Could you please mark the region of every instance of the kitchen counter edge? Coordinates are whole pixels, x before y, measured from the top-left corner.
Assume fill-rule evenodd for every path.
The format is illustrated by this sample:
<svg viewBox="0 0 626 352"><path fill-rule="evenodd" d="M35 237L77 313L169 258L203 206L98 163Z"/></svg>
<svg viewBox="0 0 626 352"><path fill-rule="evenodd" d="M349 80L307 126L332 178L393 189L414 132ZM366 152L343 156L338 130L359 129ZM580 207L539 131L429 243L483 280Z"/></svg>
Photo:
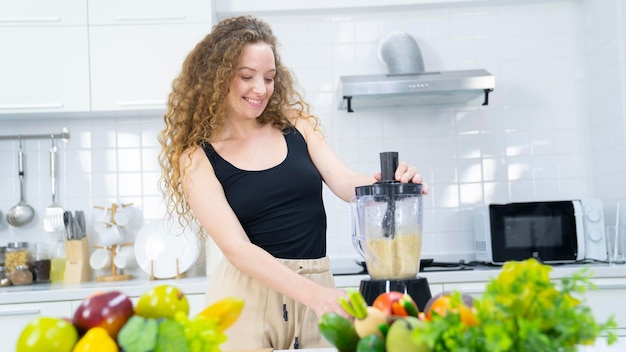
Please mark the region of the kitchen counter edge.
<svg viewBox="0 0 626 352"><path fill-rule="evenodd" d="M105 282L90 281L78 284L37 284L22 286L13 286L0 288L0 305L37 302L82 300L89 295L98 292L114 290L119 290L131 297L138 297L154 286L165 284L177 286L188 295L204 294L208 285L209 277L204 276L186 278L161 280L139 279L133 279L125 281ZM419 276L427 278L430 285L439 284L456 284L486 282L498 276L500 267L489 267L487 268L475 268L471 270L424 272L420 272ZM554 266L550 276L554 279L558 279L582 270L585 266L589 267L594 279L626 279L626 265L611 266L603 264L582 265ZM369 275L335 275L335 281L338 288L358 287L361 281L369 279Z"/></svg>

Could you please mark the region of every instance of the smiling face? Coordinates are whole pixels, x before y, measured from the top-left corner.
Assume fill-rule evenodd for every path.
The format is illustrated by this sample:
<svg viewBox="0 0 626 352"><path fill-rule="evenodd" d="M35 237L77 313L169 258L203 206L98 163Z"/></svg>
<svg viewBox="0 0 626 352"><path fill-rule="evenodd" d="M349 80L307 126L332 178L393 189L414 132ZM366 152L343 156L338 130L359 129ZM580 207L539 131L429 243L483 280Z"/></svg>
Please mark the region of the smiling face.
<svg viewBox="0 0 626 352"><path fill-rule="evenodd" d="M229 91L227 97L227 106L229 118L249 118L256 119L264 110L268 103L269 99L274 91L274 80L276 73L275 58L271 47L266 43L262 42L246 44L243 48L234 75L230 83Z"/></svg>

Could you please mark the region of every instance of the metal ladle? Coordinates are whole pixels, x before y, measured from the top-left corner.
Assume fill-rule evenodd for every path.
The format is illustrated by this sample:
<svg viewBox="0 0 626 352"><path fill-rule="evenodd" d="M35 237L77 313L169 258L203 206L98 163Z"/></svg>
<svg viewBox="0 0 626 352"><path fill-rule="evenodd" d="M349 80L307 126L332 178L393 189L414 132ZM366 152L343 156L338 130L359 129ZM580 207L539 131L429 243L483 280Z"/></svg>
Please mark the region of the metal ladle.
<svg viewBox="0 0 626 352"><path fill-rule="evenodd" d="M11 225L15 227L20 227L26 225L32 221L34 217L35 213L33 208L25 202L24 197L24 167L22 142L20 139L20 148L18 152L18 173L20 181L20 201L13 207L8 211L7 216L7 222Z"/></svg>

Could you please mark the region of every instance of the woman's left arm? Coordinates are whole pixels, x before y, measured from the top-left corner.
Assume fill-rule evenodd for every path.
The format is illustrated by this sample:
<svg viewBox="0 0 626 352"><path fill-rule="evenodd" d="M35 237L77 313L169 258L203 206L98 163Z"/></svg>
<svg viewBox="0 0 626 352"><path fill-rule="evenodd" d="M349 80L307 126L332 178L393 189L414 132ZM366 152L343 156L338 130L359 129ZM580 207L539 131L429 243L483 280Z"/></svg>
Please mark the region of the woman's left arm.
<svg viewBox="0 0 626 352"><path fill-rule="evenodd" d="M321 131L315 128L311 120L303 119L297 119L295 123L296 126L306 140L309 154L314 164L320 173L324 181L336 196L348 202L354 195L354 189L358 186L369 185L381 179L381 173L377 172L374 176L369 176L357 173L351 169L342 161L329 144ZM408 165L406 162L400 161L395 173L395 180L404 183L410 182L423 184L423 194L427 194L428 190L427 186L423 181L421 176L415 167Z"/></svg>

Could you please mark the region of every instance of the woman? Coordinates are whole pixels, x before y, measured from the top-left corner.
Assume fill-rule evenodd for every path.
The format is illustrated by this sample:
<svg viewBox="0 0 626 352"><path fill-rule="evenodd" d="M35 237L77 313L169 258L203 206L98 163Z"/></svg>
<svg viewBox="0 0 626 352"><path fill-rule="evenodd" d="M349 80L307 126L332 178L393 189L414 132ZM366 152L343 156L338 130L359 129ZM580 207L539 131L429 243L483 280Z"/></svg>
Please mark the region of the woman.
<svg viewBox="0 0 626 352"><path fill-rule="evenodd" d="M294 79L277 54L277 41L267 23L248 16L223 19L192 51L185 60L181 74L175 79L160 139L163 148L160 157L163 174L163 186L170 212L181 216L185 226L197 220L225 256L211 279L206 298L207 304L227 296L237 296L245 299L245 307L237 323L227 330L228 339L223 349L266 348L279 349L329 347L318 332L317 320L323 313L334 312L347 316L337 301L346 293L335 287L326 252L326 218L322 200L322 181L341 199L349 202L356 186L371 184L380 178L358 174L349 169L333 151L318 128L319 120L309 114L309 106L294 87ZM421 175L402 161L396 172L397 181L421 183Z"/></svg>

